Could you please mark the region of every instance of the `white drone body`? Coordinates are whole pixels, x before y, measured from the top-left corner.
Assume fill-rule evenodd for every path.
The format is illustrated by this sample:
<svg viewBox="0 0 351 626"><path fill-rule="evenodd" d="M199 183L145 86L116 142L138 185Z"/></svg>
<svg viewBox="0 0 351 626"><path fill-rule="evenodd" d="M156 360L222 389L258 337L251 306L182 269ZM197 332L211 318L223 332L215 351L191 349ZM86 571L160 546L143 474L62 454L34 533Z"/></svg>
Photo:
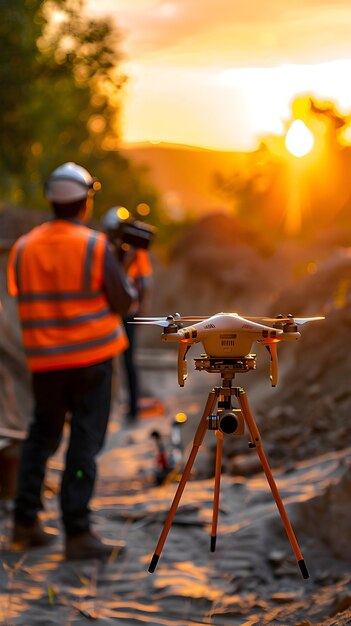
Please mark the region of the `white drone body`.
<svg viewBox="0 0 351 626"><path fill-rule="evenodd" d="M276 346L281 341L294 341L299 340L301 336L297 329L299 325L311 321L324 319L324 317L302 318L294 318L290 315L286 317L280 316L276 318L266 317L243 317L235 313L226 313L222 312L208 317L198 316L187 316L183 317L178 314L170 315L166 318L137 318L131 323L157 325L164 328L160 339L166 342L179 342L178 365L178 384L183 387L187 376L187 364L185 356L190 346L196 343L202 343L206 354L212 358L221 358L237 360L249 356L253 342L260 343L268 349L271 357L270 378L273 386L277 385L278 369ZM186 323L193 323L187 326Z"/></svg>
<svg viewBox="0 0 351 626"><path fill-rule="evenodd" d="M210 317L191 326L181 328L175 333L162 333L161 338L164 341L179 341L190 345L201 342L207 354L216 357L243 357L250 352L253 342L271 342L276 341L278 336L283 334L283 330L273 329L272 328L241 317L235 313L219 313Z"/></svg>

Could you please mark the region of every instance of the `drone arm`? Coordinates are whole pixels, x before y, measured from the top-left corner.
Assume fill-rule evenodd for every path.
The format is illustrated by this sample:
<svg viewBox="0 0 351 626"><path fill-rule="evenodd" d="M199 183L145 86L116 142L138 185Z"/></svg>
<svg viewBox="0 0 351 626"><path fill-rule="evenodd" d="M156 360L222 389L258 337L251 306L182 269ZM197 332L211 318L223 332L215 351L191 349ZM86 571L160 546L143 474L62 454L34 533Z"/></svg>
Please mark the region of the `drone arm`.
<svg viewBox="0 0 351 626"><path fill-rule="evenodd" d="M179 343L178 358L178 382L179 386L183 387L188 375L187 361L185 357L190 347L191 346L185 343L181 342Z"/></svg>

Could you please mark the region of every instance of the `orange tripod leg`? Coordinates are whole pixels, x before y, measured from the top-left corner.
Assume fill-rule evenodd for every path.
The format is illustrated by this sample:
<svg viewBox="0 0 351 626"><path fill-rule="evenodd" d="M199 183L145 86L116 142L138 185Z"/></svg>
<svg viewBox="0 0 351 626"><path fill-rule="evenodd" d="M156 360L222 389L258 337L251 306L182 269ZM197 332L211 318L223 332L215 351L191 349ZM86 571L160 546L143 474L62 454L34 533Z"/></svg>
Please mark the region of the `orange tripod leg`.
<svg viewBox="0 0 351 626"><path fill-rule="evenodd" d="M194 437L192 449L187 462L181 479L168 514L156 548L148 569L150 573L154 572L160 556L169 531L171 527L176 511L194 462L199 449L202 443L208 427L207 417L212 413L216 402L217 392L213 389L209 394L205 409Z"/></svg>
<svg viewBox="0 0 351 626"><path fill-rule="evenodd" d="M212 522L211 541L211 546L210 548L211 552L215 552L217 534L218 516L219 505L220 485L222 461L223 438L223 434L218 429L215 433L217 440L216 454L215 473L214 499L213 510Z"/></svg>
<svg viewBox="0 0 351 626"><path fill-rule="evenodd" d="M290 522L275 482L268 462L262 447L261 437L253 416L250 409L246 393L243 389L240 389L237 398L240 407L251 437L252 442L255 446L268 482L273 495L287 534L303 577L305 579L309 578L309 574L295 535Z"/></svg>

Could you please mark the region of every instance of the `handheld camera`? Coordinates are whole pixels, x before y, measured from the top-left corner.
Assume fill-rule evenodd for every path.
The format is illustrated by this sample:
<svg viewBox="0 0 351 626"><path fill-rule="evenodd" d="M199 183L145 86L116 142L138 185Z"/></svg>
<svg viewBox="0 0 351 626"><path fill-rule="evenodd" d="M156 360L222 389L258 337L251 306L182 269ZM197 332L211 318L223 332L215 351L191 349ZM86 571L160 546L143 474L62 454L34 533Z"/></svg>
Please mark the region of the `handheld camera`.
<svg viewBox="0 0 351 626"><path fill-rule="evenodd" d="M124 207L116 206L107 211L102 221L104 229L110 241L118 252L122 252L130 247L138 249L148 249L151 242L156 232L156 228L148 224L139 221L130 216L130 214Z"/></svg>

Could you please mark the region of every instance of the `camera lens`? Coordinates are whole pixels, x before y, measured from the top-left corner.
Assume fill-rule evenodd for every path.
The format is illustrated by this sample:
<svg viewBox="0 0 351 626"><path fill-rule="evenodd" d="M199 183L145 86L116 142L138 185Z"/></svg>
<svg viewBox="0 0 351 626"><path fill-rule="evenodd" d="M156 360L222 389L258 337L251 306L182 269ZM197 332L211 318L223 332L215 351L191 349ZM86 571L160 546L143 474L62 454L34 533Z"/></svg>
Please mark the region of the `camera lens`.
<svg viewBox="0 0 351 626"><path fill-rule="evenodd" d="M238 426L238 420L235 414L231 412L226 412L228 413L223 413L221 417L220 416L219 426L221 431L226 434L232 434L237 430Z"/></svg>

